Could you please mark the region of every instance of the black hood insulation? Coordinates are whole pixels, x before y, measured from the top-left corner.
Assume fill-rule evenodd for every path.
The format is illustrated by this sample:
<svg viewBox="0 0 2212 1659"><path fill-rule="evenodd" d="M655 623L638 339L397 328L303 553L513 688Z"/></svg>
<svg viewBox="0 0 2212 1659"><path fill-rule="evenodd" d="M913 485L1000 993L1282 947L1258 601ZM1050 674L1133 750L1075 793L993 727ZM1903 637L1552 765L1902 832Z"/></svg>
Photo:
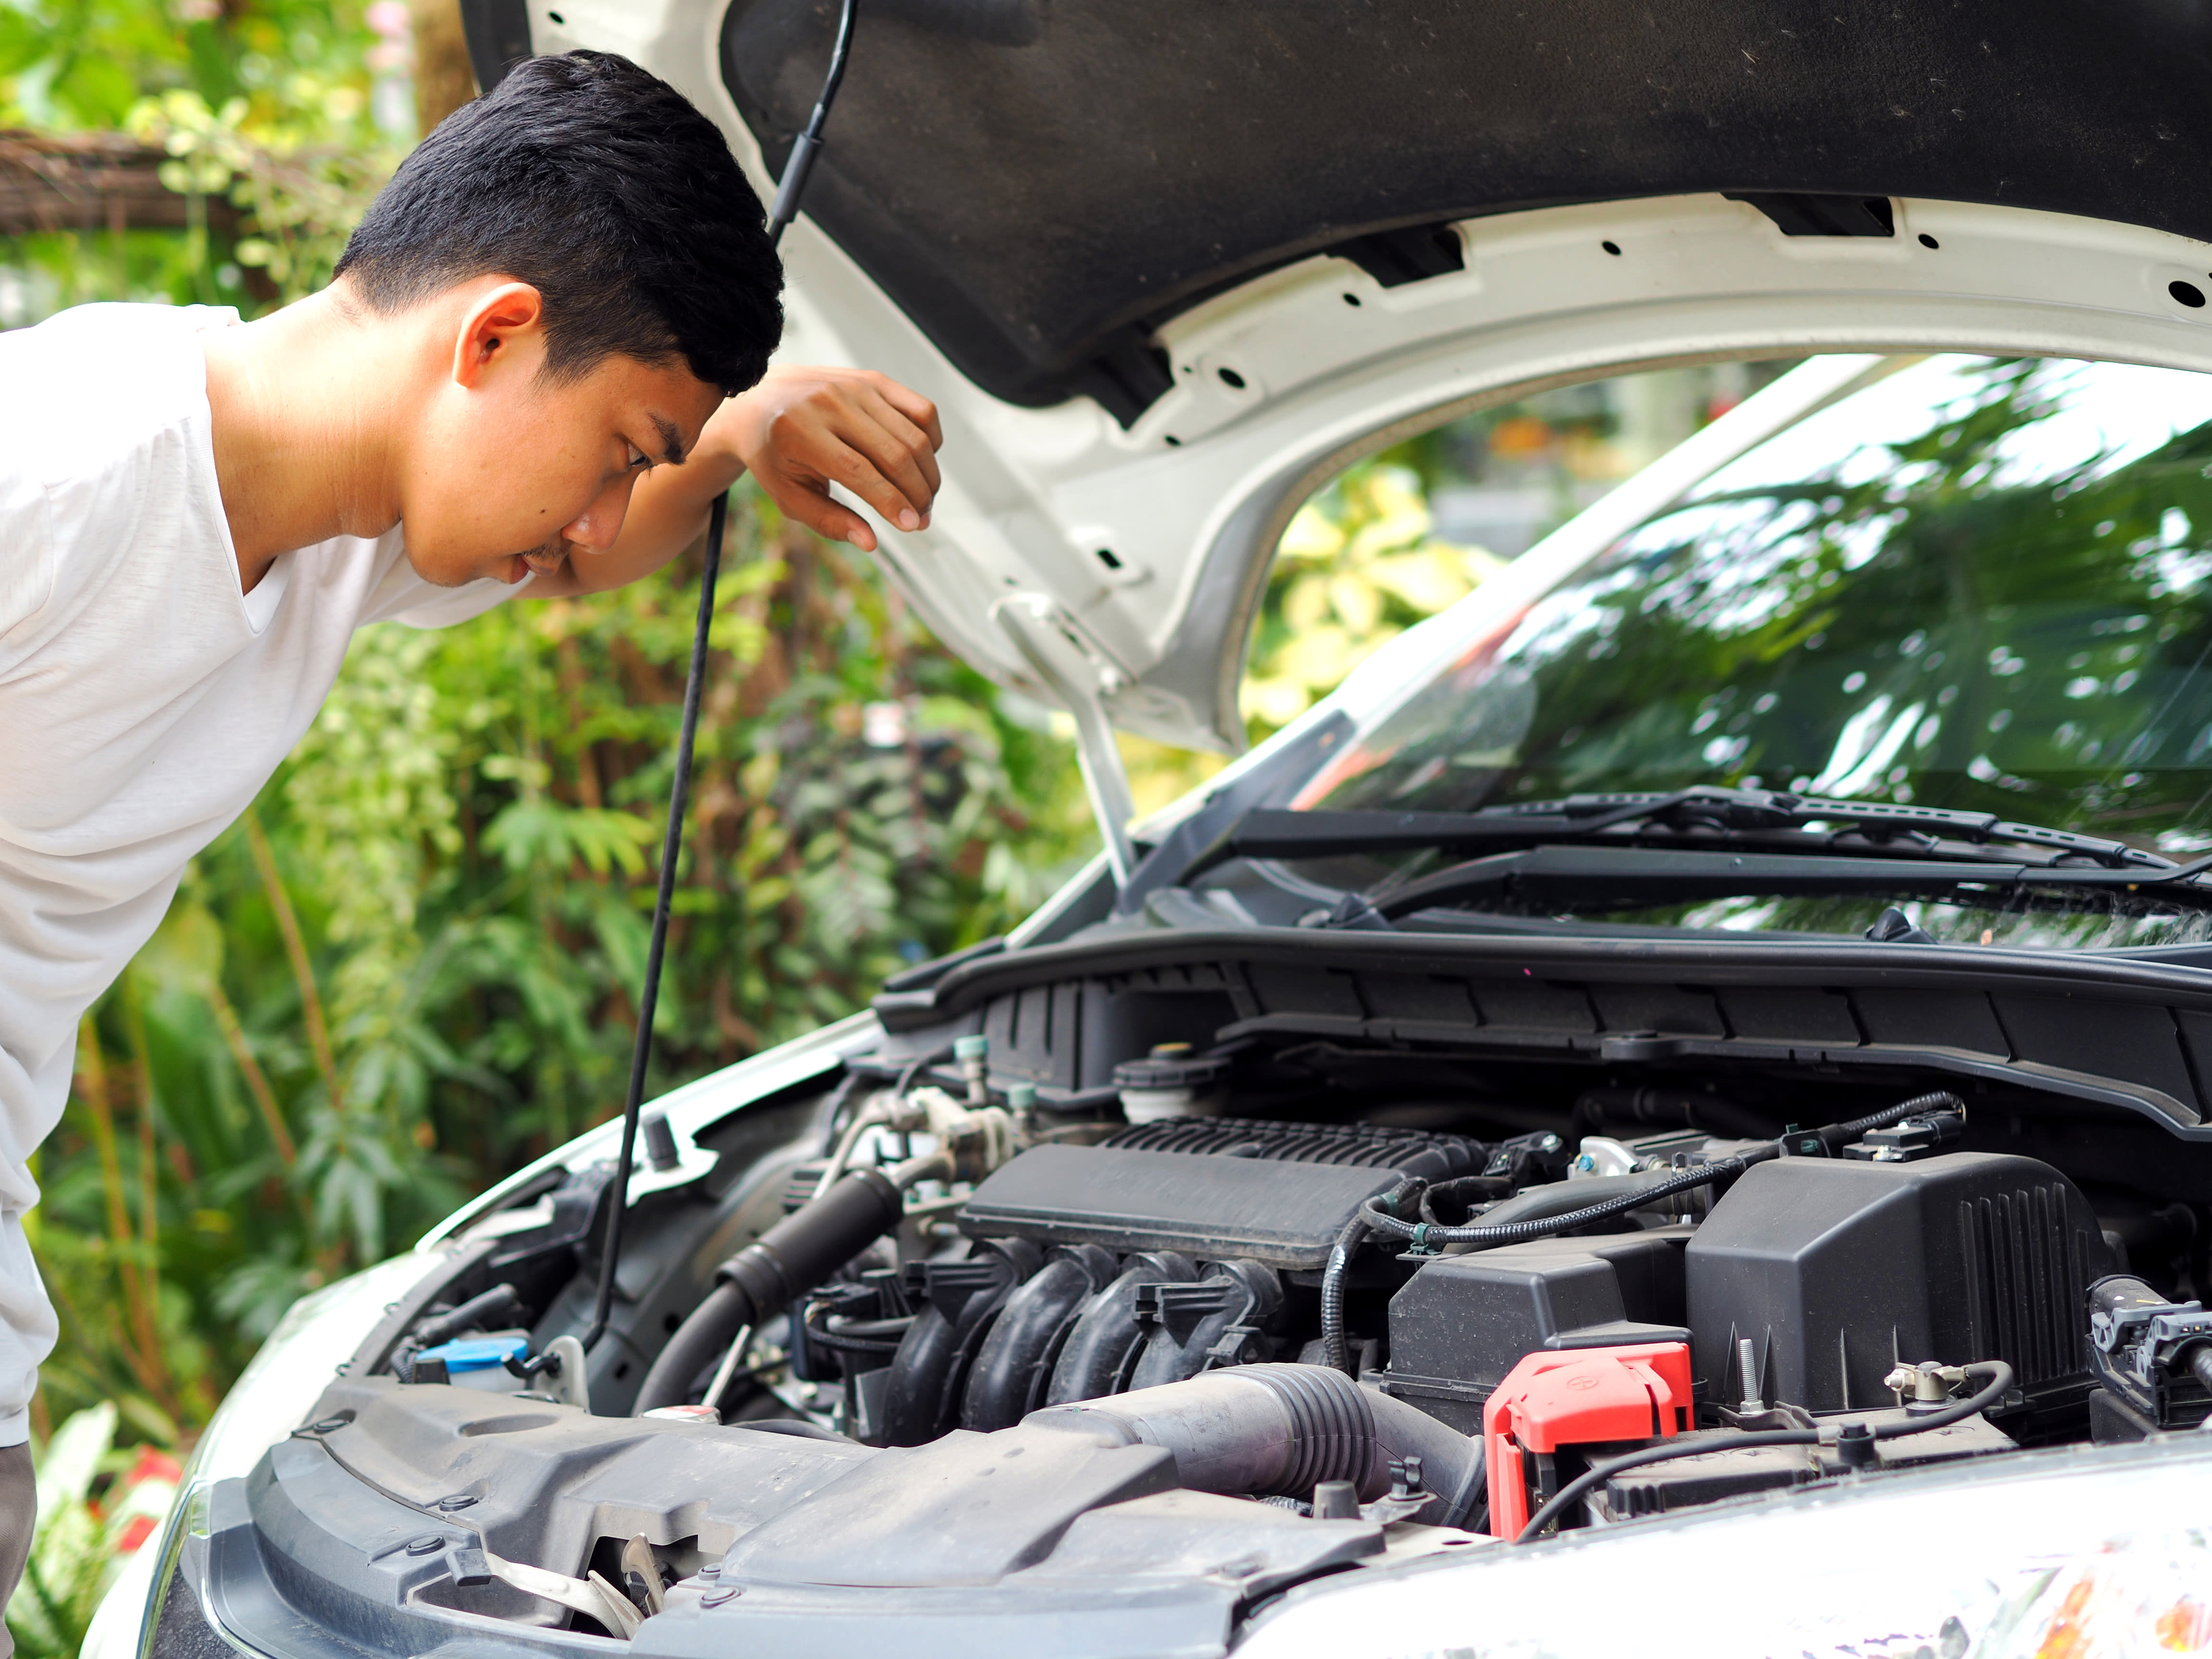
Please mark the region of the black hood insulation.
<svg viewBox="0 0 2212 1659"><path fill-rule="evenodd" d="M1324 250L1340 252L1389 286L1461 268L1455 221L1523 208L1698 192L1737 193L1802 234L1881 234L1887 198L1943 198L2082 215L2212 238L2212 12L2198 0L2086 7L2057 0L1972 0L1902 8L1878 0L1784 9L1741 0L1323 5L1196 8L1164 0L884 0L867 8L806 210L968 375L998 398L1036 406L1089 392L1126 422L1167 388L1166 368L1149 341L1159 322L1251 275ZM720 36L722 78L772 167L779 171L819 91L838 12L833 0L738 0Z"/></svg>

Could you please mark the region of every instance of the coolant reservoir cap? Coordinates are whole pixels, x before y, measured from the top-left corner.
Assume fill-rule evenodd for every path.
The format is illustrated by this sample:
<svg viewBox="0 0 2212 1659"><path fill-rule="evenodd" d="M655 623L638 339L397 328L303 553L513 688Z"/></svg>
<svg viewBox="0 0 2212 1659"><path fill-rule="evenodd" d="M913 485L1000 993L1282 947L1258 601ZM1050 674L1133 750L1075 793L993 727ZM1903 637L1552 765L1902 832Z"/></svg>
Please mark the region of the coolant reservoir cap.
<svg viewBox="0 0 2212 1659"><path fill-rule="evenodd" d="M1231 1064L1227 1057L1196 1055L1188 1044L1158 1044L1146 1058L1122 1062L1115 1066L1112 1078L1117 1089L1152 1090L1197 1090L1210 1087L1228 1075Z"/></svg>
<svg viewBox="0 0 2212 1659"><path fill-rule="evenodd" d="M521 1337L492 1337L455 1340L422 1352L416 1356L416 1363L429 1360L442 1360L449 1374L501 1368L510 1356L519 1358L527 1353L528 1340Z"/></svg>

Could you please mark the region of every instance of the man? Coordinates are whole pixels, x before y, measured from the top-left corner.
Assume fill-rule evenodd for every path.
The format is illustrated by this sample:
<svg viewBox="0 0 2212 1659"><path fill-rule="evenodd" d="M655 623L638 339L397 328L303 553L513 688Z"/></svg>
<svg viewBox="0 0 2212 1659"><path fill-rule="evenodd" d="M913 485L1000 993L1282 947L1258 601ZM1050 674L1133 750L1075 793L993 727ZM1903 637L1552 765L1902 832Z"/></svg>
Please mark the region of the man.
<svg viewBox="0 0 2212 1659"><path fill-rule="evenodd" d="M873 548L868 524L829 495L834 480L902 530L925 525L938 481L936 412L927 400L875 374L766 367L781 332L781 271L754 197L718 131L672 88L621 58L580 53L532 62L447 121L409 157L350 240L330 289L252 325L211 308L89 306L0 338L0 1594L21 1571L33 1510L26 1409L58 1326L25 1243L21 1218L38 1197L26 1163L64 1111L79 1020L155 929L188 860L239 815L312 722L358 625L381 618L428 627L464 621L518 592L534 597L604 590L655 571L700 533L710 503L749 467L785 511L824 533Z"/></svg>

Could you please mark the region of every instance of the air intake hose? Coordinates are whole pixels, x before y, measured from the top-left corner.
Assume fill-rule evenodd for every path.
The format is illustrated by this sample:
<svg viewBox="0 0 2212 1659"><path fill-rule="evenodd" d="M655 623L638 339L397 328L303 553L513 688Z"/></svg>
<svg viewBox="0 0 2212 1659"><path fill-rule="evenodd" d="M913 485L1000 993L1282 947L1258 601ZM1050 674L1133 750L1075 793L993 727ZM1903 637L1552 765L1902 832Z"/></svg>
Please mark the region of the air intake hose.
<svg viewBox="0 0 2212 1659"><path fill-rule="evenodd" d="M1433 1524L1463 1525L1485 1493L1481 1443L1394 1398L1364 1389L1328 1366L1255 1364L1214 1370L1188 1380L1086 1402L1048 1407L1024 1418L1024 1425L1095 1433L1164 1449L1175 1457L1179 1481L1187 1489L1216 1493L1310 1497L1316 1483L1341 1480L1355 1483L1364 1501L1380 1497L1391 1487L1391 1462L1411 1455L1420 1457L1423 1483L1437 1497L1417 1517Z"/></svg>
<svg viewBox="0 0 2212 1659"><path fill-rule="evenodd" d="M929 1157L885 1170L855 1169L717 1268L717 1285L672 1334L641 1385L634 1413L682 1402L698 1374L721 1357L742 1328L760 1325L817 1286L898 1223L903 1212L903 1189L917 1180L948 1173L941 1157Z"/></svg>

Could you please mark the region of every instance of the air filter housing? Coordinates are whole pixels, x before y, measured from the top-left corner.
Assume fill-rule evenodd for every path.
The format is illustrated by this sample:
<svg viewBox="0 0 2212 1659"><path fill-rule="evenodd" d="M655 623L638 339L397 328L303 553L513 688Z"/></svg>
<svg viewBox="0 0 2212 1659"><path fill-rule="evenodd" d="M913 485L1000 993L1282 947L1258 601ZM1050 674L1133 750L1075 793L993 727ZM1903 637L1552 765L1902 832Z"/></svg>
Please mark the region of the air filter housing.
<svg viewBox="0 0 2212 1659"><path fill-rule="evenodd" d="M1684 1272L1695 1368L1710 1399L1732 1402L1749 1392L1822 1413L1892 1404L1882 1379L1899 1359L1958 1364L1998 1358L2010 1363L2031 1406L2082 1393L2089 1382L2084 1294L2089 1282L2110 1270L2110 1254L2091 1206L2066 1177L2045 1164L2011 1155L1960 1152L1899 1164L1788 1158L1753 1166L1717 1204L1687 1245ZM1752 1339L1761 1374L1747 1391L1737 1362L1738 1338Z"/></svg>

